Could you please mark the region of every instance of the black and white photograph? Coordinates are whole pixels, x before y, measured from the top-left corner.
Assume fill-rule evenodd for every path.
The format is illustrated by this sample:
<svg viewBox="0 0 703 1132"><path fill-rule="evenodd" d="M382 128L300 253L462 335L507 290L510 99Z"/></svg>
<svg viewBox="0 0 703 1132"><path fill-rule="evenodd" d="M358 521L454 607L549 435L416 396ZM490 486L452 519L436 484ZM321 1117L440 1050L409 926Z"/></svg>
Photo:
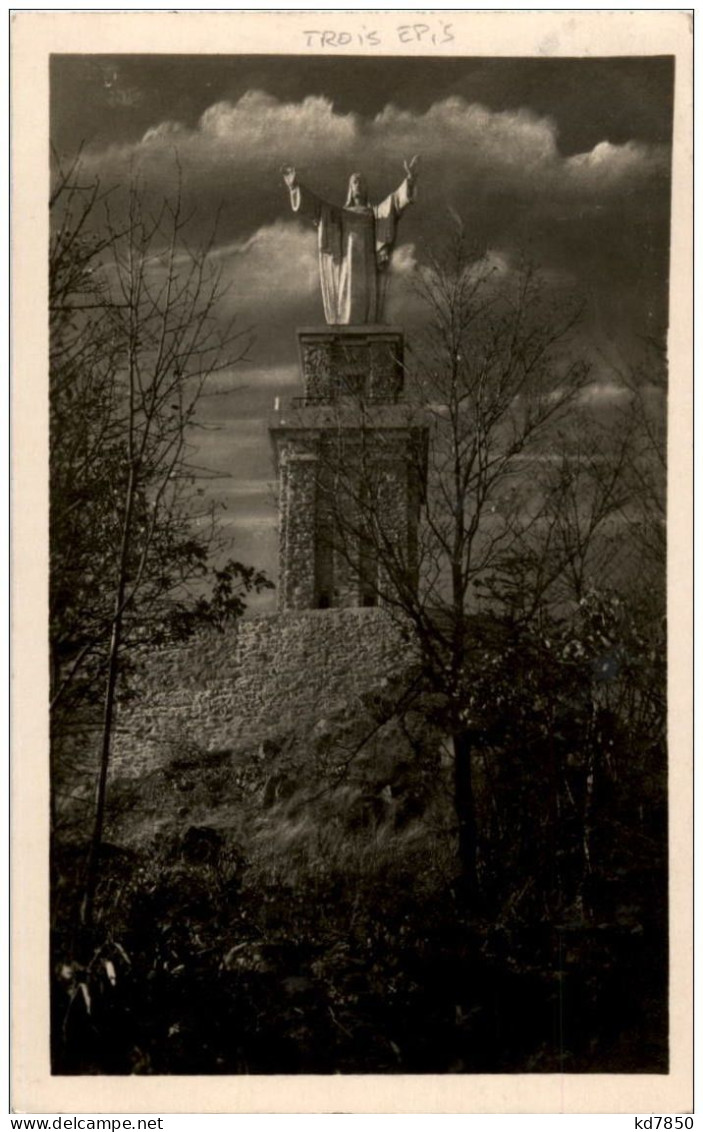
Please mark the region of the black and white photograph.
<svg viewBox="0 0 703 1132"><path fill-rule="evenodd" d="M670 374L672 191L676 58L659 52L565 54L547 36L541 52L473 54L458 12L356 13L353 24L330 11L300 13L280 48L249 53L224 40L209 52L117 50L52 51L48 62L47 359L48 625L45 629L49 727L47 1012L52 1077L650 1075L671 1073L670 805L667 439Z"/></svg>

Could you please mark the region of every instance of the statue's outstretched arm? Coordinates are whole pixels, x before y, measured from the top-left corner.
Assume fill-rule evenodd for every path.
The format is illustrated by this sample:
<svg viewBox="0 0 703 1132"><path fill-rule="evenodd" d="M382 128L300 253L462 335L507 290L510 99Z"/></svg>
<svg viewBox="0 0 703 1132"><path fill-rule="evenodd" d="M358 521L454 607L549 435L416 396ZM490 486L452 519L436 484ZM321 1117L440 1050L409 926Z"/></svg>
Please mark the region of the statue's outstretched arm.
<svg viewBox="0 0 703 1132"><path fill-rule="evenodd" d="M405 159L403 163L406 174L406 180L412 184L416 181L418 173L419 161L420 160L418 155L414 155L408 163Z"/></svg>
<svg viewBox="0 0 703 1132"><path fill-rule="evenodd" d="M415 188L417 180L419 160L418 156L413 156L410 161L403 161L406 176L397 189L376 207L375 212L378 219L384 219L391 216L398 218L415 198Z"/></svg>
<svg viewBox="0 0 703 1132"><path fill-rule="evenodd" d="M408 205L414 201L417 179L418 175L419 157L415 154L408 163L405 159L403 163L406 175L404 180L394 194L396 209L399 215Z"/></svg>
<svg viewBox="0 0 703 1132"><path fill-rule="evenodd" d="M320 217L321 211L326 203L314 193L298 181L294 166L286 164L281 167L284 181L289 190L292 210L307 216L317 223Z"/></svg>
<svg viewBox="0 0 703 1132"><path fill-rule="evenodd" d="M281 166L281 172L287 187L291 190L297 185L297 176L295 167L289 164L285 164Z"/></svg>

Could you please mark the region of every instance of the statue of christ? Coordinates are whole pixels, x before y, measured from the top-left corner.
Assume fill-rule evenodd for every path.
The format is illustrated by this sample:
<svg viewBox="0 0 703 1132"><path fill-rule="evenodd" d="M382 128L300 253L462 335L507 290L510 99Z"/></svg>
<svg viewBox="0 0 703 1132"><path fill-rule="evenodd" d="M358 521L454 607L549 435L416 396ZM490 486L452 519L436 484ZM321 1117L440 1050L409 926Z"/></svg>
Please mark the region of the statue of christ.
<svg viewBox="0 0 703 1132"><path fill-rule="evenodd" d="M350 175L347 199L343 207L331 205L298 182L295 169L289 165L282 166L283 178L289 190L292 210L310 218L318 229L320 278L325 317L328 324L339 325L379 323L382 319L388 269L396 237L397 223L404 210L415 198L418 158L414 156L410 162L404 162L406 176L399 188L374 207L369 204L365 181L359 172Z"/></svg>

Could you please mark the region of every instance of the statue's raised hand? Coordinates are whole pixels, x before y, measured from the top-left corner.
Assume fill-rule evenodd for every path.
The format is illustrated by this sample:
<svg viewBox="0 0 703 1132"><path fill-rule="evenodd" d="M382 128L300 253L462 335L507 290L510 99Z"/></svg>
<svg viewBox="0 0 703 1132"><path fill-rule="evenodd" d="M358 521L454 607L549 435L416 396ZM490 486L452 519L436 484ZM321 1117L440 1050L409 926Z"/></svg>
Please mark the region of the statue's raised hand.
<svg viewBox="0 0 703 1132"><path fill-rule="evenodd" d="M408 181L413 181L417 178L419 162L419 155L414 155L409 162L404 160L403 164Z"/></svg>
<svg viewBox="0 0 703 1132"><path fill-rule="evenodd" d="M289 189L294 188L296 184L296 169L291 165L285 164L281 166L281 170L285 183Z"/></svg>

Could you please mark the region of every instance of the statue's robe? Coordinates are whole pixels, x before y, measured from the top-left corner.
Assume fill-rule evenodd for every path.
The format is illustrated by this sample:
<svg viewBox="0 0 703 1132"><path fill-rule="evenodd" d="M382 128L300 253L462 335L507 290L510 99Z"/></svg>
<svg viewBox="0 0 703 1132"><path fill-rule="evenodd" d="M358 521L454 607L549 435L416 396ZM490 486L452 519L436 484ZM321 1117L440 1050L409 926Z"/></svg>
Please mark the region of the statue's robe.
<svg viewBox="0 0 703 1132"><path fill-rule="evenodd" d="M312 219L317 227L321 287L325 317L328 324L360 324L381 322L387 270L396 237L397 222L405 209L414 199L414 186L406 179L397 190L376 206L334 206L322 200L303 185L297 184L291 191L292 210Z"/></svg>

